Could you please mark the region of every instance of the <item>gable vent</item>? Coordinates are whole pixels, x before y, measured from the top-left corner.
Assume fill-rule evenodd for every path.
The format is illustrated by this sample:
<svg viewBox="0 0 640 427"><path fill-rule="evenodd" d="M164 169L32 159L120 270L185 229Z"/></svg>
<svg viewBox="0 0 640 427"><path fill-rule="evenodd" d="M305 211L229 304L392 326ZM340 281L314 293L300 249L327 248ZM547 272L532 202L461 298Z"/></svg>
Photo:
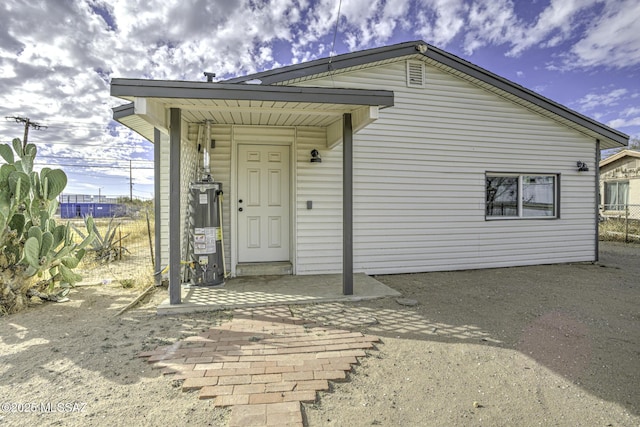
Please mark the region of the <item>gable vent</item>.
<svg viewBox="0 0 640 427"><path fill-rule="evenodd" d="M425 87L425 70L424 63L419 61L407 61L407 87Z"/></svg>

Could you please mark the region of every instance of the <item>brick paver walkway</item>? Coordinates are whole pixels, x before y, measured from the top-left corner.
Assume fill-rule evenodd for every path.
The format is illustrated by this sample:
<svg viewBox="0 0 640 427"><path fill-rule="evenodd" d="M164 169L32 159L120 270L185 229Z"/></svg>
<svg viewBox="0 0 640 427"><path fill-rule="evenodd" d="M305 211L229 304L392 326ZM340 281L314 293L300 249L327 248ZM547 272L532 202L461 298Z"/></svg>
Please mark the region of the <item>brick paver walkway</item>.
<svg viewBox="0 0 640 427"><path fill-rule="evenodd" d="M328 380L344 380L352 365L358 363L357 357L365 357L364 349L372 348L379 338L345 330L331 329L311 324L303 319L292 317L287 307L272 307L268 308L235 310L231 321L222 325L213 327L197 336L187 338L172 345L138 354L175 379L184 379L182 390L199 390L199 398L204 399L214 398L214 406L232 406L229 427L270 426L303 426L300 402L312 402L316 400L316 391L329 390Z"/></svg>

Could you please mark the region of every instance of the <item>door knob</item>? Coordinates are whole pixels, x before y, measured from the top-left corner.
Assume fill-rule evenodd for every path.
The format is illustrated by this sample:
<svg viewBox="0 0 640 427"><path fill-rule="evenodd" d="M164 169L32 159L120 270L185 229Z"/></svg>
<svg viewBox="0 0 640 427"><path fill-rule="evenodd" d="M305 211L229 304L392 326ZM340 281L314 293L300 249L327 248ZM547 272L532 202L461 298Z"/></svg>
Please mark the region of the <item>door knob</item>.
<svg viewBox="0 0 640 427"><path fill-rule="evenodd" d="M239 212L242 212L243 210L243 209L241 206L239 209Z"/></svg>

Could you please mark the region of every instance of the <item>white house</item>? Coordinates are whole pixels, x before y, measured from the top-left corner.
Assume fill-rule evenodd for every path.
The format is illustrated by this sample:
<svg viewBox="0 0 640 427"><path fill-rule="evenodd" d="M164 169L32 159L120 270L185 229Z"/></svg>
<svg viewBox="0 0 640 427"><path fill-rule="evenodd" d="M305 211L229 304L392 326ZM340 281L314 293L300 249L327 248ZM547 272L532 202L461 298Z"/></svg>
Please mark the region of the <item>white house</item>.
<svg viewBox="0 0 640 427"><path fill-rule="evenodd" d="M114 119L155 143L158 266L170 264L170 301L180 303L179 268L184 248L188 183L197 176L198 158L208 128L215 145L207 154L214 180L222 182L224 194L223 217L224 254L232 276L238 273L246 262L267 266L272 262L285 262L295 275L343 273L345 294L351 292L353 272L384 274L482 268L597 260L598 166L600 150L627 145L628 136L453 55L419 40L307 62L220 82L168 81L113 79L110 94L130 102L114 109ZM277 199L278 211L262 203L265 199ZM249 212L248 201L251 197L256 208Z"/></svg>
<svg viewBox="0 0 640 427"><path fill-rule="evenodd" d="M631 218L636 219L640 219L640 152L631 150L623 150L599 162L600 170L600 181L601 207L602 214L606 217L613 216L623 216L627 215ZM630 212L625 212L628 207Z"/></svg>

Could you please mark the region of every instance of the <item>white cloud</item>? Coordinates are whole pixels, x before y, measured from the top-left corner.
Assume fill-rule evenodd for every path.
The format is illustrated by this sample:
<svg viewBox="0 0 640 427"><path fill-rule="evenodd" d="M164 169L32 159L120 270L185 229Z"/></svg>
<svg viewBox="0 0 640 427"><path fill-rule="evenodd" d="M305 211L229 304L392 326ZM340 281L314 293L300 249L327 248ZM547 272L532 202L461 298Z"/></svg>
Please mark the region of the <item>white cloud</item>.
<svg viewBox="0 0 640 427"><path fill-rule="evenodd" d="M417 13L417 26L416 33L427 42L439 46L445 46L449 43L456 37L463 27L465 23L465 17L468 7L463 0L420 0Z"/></svg>
<svg viewBox="0 0 640 427"><path fill-rule="evenodd" d="M516 34L517 38L512 41L512 47L508 54L513 55L519 55L525 50L535 45L540 44L541 46L552 47L557 45L572 35L572 30L582 22L578 18L580 12L591 7L596 3L603 0L551 0L549 6L540 13L535 24L524 27Z"/></svg>
<svg viewBox="0 0 640 427"><path fill-rule="evenodd" d="M486 46L504 45L509 47L506 55L517 57L532 49L552 49L568 43L570 48L568 53L559 55L561 63L552 63L547 67L553 71L573 68L585 68L603 65L610 67L624 67L640 64L640 3L635 0L551 0L548 6L539 13L533 22L527 23L517 15L512 0L419 0L419 9L415 23L418 27L415 32L428 42L445 48L459 36L463 37L462 50L470 55L480 48Z"/></svg>
<svg viewBox="0 0 640 427"><path fill-rule="evenodd" d="M583 38L574 44L564 64L565 68L591 67L603 65L609 67L626 67L640 64L640 3L636 0L624 0L622 1L607 1L602 14L589 25Z"/></svg>
<svg viewBox="0 0 640 427"><path fill-rule="evenodd" d="M604 94L597 94L591 93L586 95L582 98L577 101L577 103L583 111L586 111L605 106L611 106L615 105L628 93L627 89L622 88L616 89Z"/></svg>
<svg viewBox="0 0 640 427"><path fill-rule="evenodd" d="M640 107L634 107L636 106L627 108L622 111L621 110L621 114L627 117L634 115L636 115L640 116Z"/></svg>
<svg viewBox="0 0 640 427"><path fill-rule="evenodd" d="M465 42L464 49L466 53L471 54L479 48L488 45L498 45L510 42L516 38L522 24L520 23L515 14L511 1L507 0L483 0L473 2L469 15L469 28L465 36Z"/></svg>
<svg viewBox="0 0 640 427"><path fill-rule="evenodd" d="M621 128L636 126L640 126L640 116L636 116L636 117L625 119L620 118L609 121L607 124L609 126L616 129Z"/></svg>

